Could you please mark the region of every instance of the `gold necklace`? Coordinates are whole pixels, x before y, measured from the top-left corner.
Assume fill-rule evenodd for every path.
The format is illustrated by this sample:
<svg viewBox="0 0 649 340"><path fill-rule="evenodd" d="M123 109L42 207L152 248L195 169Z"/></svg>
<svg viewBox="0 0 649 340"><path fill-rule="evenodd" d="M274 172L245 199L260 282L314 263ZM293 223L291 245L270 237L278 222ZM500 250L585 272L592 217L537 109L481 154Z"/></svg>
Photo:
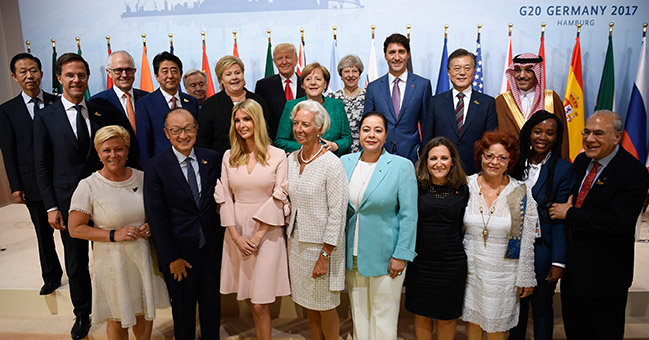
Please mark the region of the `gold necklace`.
<svg viewBox="0 0 649 340"><path fill-rule="evenodd" d="M499 185L496 198L492 203L489 212L488 218L486 223L484 217L484 212L483 201L486 206L486 202L482 193L482 185L478 182L479 187L480 205L480 211L483 224L483 229L482 233L483 237L484 245L486 248L486 244L489 234L489 232L487 227L490 221L491 217L495 211L495 205L497 201L502 190L502 179Z"/></svg>

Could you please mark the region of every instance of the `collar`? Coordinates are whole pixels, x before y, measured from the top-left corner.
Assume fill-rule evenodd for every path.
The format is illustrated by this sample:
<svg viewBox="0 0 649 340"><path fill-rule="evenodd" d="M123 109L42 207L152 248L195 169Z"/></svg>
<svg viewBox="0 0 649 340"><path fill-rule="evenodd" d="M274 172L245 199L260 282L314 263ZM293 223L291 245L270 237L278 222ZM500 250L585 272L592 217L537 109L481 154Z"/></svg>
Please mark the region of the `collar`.
<svg viewBox="0 0 649 340"><path fill-rule="evenodd" d="M172 150L177 159L178 163L182 164L185 160L187 157L192 158L195 162L197 159L195 154L195 150L193 147L192 149L189 155L190 156L186 156L175 149L172 144Z"/></svg>
<svg viewBox="0 0 649 340"><path fill-rule="evenodd" d="M534 98L535 94L535 87L533 87L533 88L527 91L524 91L520 90L520 92L521 98L525 97L529 97Z"/></svg>
<svg viewBox="0 0 649 340"><path fill-rule="evenodd" d="M21 91L21 95L26 105L28 103L33 99L23 91ZM43 91L39 91L39 93L36 97L42 102L44 103L43 95Z"/></svg>
<svg viewBox="0 0 649 340"><path fill-rule="evenodd" d="M168 103L170 102L172 97L174 97L177 99L178 103L177 102L178 107L182 107L181 100L180 96L178 91L173 95L170 94L161 88L160 87L160 91L165 99L165 102Z"/></svg>
<svg viewBox="0 0 649 340"><path fill-rule="evenodd" d="M465 98L471 98L472 90L472 86L469 86L468 88L461 92L465 94ZM456 98L460 91L459 91L453 87L452 90L453 98Z"/></svg>
<svg viewBox="0 0 649 340"><path fill-rule="evenodd" d="M591 163L595 161L599 161L597 162L600 163L601 167L602 168L606 167L615 156L617 153L619 149L619 143L614 150L613 152L599 160L593 159L591 159Z"/></svg>
<svg viewBox="0 0 649 340"><path fill-rule="evenodd" d="M117 98L121 100L124 95L125 92L116 86L112 86L112 88L117 96ZM131 95L130 96L131 100L134 100L134 92L132 88L127 92ZM162 90L160 91L164 93L164 90Z"/></svg>
<svg viewBox="0 0 649 340"><path fill-rule="evenodd" d="M398 77L403 84L407 84L408 72L407 70L404 72ZM398 78L388 72L388 76L389 84L393 84L396 78Z"/></svg>
<svg viewBox="0 0 649 340"><path fill-rule="evenodd" d="M294 72L290 78L288 78L284 77L281 73L278 73L279 77L280 75L281 83L285 85L286 79L290 79L291 83L292 84L296 84L297 86L297 74Z"/></svg>
<svg viewBox="0 0 649 340"><path fill-rule="evenodd" d="M61 96L61 102L63 105L65 111L67 111L72 108L78 104L75 104L69 101L63 96ZM80 105L82 107L87 109L87 107L85 99L83 99L78 105Z"/></svg>

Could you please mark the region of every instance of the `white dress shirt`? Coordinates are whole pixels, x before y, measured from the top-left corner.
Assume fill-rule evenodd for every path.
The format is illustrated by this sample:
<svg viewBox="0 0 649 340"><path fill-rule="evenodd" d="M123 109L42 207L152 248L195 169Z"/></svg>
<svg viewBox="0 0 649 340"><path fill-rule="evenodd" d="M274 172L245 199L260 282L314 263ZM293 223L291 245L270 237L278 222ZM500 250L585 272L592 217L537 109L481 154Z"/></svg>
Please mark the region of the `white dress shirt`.
<svg viewBox="0 0 649 340"><path fill-rule="evenodd" d="M184 155L178 151L172 146L172 150L178 161L184 176L186 180L188 179L187 164L186 159L191 157L192 161L192 165L195 175L199 194L200 196L201 190L201 180L198 161L193 147L188 157Z"/></svg>
<svg viewBox="0 0 649 340"><path fill-rule="evenodd" d="M461 92L465 94L463 99L464 105L463 123L463 125L466 120L468 109L470 104L470 100L472 92L472 88L470 85L468 88ZM454 88L452 89L453 99L453 110L454 108L454 111L458 104L459 100L457 96L460 92Z"/></svg>
<svg viewBox="0 0 649 340"><path fill-rule="evenodd" d="M521 91L521 112L524 118L527 120L530 115L533 114L529 112L532 108L534 106L534 102L533 104L535 93L534 88L530 89L532 90L526 91Z"/></svg>
<svg viewBox="0 0 649 340"><path fill-rule="evenodd" d="M177 107L182 107L181 99L178 91L173 95L169 94L165 91L161 89L161 91L160 91L163 95L167 104L168 104L169 108L172 109L172 97L175 97L177 101L176 102Z"/></svg>
<svg viewBox="0 0 649 340"><path fill-rule="evenodd" d="M29 113L32 119L34 119L34 103L30 101L33 99L23 91L21 91L21 94ZM39 100L39 109L45 108L44 107L43 93L41 90L37 96L36 96Z"/></svg>
<svg viewBox="0 0 649 340"><path fill-rule="evenodd" d="M290 78L290 82L289 85L293 94L293 99L299 98L297 96L297 80L298 78L296 73L294 72L292 76L289 78L284 77L281 73L279 74L281 81L282 85L282 89L284 92L286 85L286 80Z"/></svg>
<svg viewBox="0 0 649 340"><path fill-rule="evenodd" d="M69 122L74 133L76 138L78 138L77 127L77 111L74 104L69 101L63 96L61 96L61 100ZM89 114L86 102L84 98L78 105L82 107L81 111L85 121L88 131L88 135L92 136L90 125ZM92 139L91 142L92 145Z"/></svg>
<svg viewBox="0 0 649 340"><path fill-rule="evenodd" d="M354 207L358 210L363 199L363 197L377 163L370 163L359 160L353 172L349 182L349 195L350 201ZM353 256L358 256L358 243L359 223L359 219L356 217L353 246Z"/></svg>
<svg viewBox="0 0 649 340"><path fill-rule="evenodd" d="M405 94L408 75L408 71L406 70L398 77L400 81L398 85L400 92L400 103L399 108L403 107L403 102ZM394 82L397 77L388 72L389 88L390 94L392 97Z"/></svg>
<svg viewBox="0 0 649 340"><path fill-rule="evenodd" d="M124 114L128 117L127 102L127 98L124 91L123 91L116 86L112 87L118 98L119 99L123 109ZM135 106L134 105L134 92L132 88L127 92L130 94L131 101L131 105ZM164 94L163 90L160 91ZM134 106L133 108L133 113L134 111Z"/></svg>

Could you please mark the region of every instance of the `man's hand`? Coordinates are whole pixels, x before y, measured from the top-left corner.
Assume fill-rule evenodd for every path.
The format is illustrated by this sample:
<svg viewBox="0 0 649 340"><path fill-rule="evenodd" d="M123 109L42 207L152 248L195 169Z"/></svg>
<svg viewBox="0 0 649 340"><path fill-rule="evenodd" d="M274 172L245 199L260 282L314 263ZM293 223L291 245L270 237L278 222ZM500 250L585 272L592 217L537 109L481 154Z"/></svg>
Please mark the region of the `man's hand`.
<svg viewBox="0 0 649 340"><path fill-rule="evenodd" d="M545 279L548 283L552 283L557 281L562 277L565 269L557 266L551 266L550 270L547 277Z"/></svg>
<svg viewBox="0 0 649 340"><path fill-rule="evenodd" d="M66 228L60 211L59 209L48 212L48 221L51 227L57 230L65 230Z"/></svg>
<svg viewBox="0 0 649 340"><path fill-rule="evenodd" d="M19 190L12 192L12 196L15 202L18 203L25 203L25 192L22 190Z"/></svg>
<svg viewBox="0 0 649 340"><path fill-rule="evenodd" d="M192 267L188 262L181 258L178 259L169 263L170 271L173 275L174 279L180 282L182 279L187 278L187 273L186 268L192 268Z"/></svg>
<svg viewBox="0 0 649 340"><path fill-rule="evenodd" d="M573 195L571 195L568 199L566 203L553 203L549 210L550 218L554 220L559 219L565 219L567 214L568 210L573 207L572 201L573 197Z"/></svg>

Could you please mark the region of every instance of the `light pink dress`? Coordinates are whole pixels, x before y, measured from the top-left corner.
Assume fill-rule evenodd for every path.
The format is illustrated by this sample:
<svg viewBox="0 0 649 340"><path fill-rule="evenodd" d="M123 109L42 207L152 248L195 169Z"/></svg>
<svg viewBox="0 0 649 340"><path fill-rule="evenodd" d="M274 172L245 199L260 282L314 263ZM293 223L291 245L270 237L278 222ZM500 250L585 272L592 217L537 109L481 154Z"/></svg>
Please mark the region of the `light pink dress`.
<svg viewBox="0 0 649 340"><path fill-rule="evenodd" d="M223 158L221 177L215 189L215 198L220 207L221 226L235 226L239 234L249 239L258 228L261 222L273 226L264 236L259 245L259 250L251 256L242 255L228 232L225 233L221 271L220 293L224 294L237 293L237 300L251 299L252 304L267 304L275 301L276 296L286 296L291 294L288 272L287 253L284 227L290 212L286 191L287 185L287 160L283 150L270 146L268 165L257 163L250 174L245 166L233 167L229 164L230 150L226 151Z"/></svg>

